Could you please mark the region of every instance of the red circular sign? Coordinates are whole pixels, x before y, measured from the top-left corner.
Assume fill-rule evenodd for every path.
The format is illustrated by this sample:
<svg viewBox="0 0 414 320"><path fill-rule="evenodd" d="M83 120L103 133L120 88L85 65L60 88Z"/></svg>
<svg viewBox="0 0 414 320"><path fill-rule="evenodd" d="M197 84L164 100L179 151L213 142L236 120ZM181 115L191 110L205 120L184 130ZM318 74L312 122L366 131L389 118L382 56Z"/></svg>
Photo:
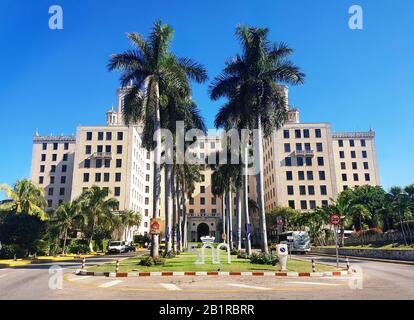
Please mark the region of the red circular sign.
<svg viewBox="0 0 414 320"><path fill-rule="evenodd" d="M337 225L341 224L341 218L339 214L331 214L330 217L330 223L333 225Z"/></svg>

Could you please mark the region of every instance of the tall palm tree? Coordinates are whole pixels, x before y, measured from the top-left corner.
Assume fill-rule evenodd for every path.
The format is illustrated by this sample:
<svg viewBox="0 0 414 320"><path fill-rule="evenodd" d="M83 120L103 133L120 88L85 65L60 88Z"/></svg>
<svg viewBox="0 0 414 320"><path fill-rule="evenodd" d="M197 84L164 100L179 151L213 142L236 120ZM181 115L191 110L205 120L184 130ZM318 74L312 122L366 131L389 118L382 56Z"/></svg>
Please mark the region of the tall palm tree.
<svg viewBox="0 0 414 320"><path fill-rule="evenodd" d="M93 186L85 190L82 194L79 199L82 207L82 211L86 217L86 222L88 227L89 237L89 246L92 253L93 249L92 243L95 231L97 226L100 225L110 227L113 223L113 211L118 209L119 203L115 198L108 198L109 193L107 189L102 189L97 186Z"/></svg>
<svg viewBox="0 0 414 320"><path fill-rule="evenodd" d="M45 208L47 205L44 195L44 190L36 185L31 180L23 179L16 182L13 187L4 184L0 186L0 190L3 191L7 198L13 201L0 205L0 210L6 210L15 212L19 214L22 213L38 216L42 220L47 220L47 215L45 211Z"/></svg>
<svg viewBox="0 0 414 320"><path fill-rule="evenodd" d="M82 221L84 217L81 210L81 205L79 201L73 201L71 202L65 202L58 206L58 208L52 212L52 217L51 222L59 228L60 232L64 239L62 251L63 255L65 254L67 239L69 230L73 229L76 224L80 221Z"/></svg>
<svg viewBox="0 0 414 320"><path fill-rule="evenodd" d="M142 219L142 215L140 213L130 210L127 210L120 212L118 216L119 218L119 229L122 229L122 232L125 240L127 237L127 233L129 229L135 227L139 227L141 224Z"/></svg>
<svg viewBox="0 0 414 320"><path fill-rule="evenodd" d="M236 29L236 34L242 46L242 53L227 62L222 74L215 78L210 87L210 98L216 100L223 97L229 99L219 112L221 118L228 119L237 119L246 129L257 130L258 134L254 142L255 152L257 196L262 237L262 252L268 252L264 202L263 165L263 135L267 138L274 130L282 127L286 119L287 103L284 92L279 84L298 84L303 83L305 75L287 58L294 52L285 44L272 44L267 39L269 30L265 28L252 28L241 26Z"/></svg>
<svg viewBox="0 0 414 320"><path fill-rule="evenodd" d="M167 98L167 92L175 92L182 96L189 96L191 91L189 81L193 80L200 83L207 79L206 71L201 65L187 58L177 58L170 50L173 32L172 28L157 21L154 25L148 39L144 39L139 33L131 33L127 35L135 49L111 56L108 66L108 70L118 70L122 72L121 81L122 87L129 89L125 97L123 112L125 124L136 123L144 123L144 146L149 150L154 150L154 174L153 217L158 218L160 213L159 211L161 179L161 105ZM153 257L158 256L159 244L159 235L152 235L151 253Z"/></svg>

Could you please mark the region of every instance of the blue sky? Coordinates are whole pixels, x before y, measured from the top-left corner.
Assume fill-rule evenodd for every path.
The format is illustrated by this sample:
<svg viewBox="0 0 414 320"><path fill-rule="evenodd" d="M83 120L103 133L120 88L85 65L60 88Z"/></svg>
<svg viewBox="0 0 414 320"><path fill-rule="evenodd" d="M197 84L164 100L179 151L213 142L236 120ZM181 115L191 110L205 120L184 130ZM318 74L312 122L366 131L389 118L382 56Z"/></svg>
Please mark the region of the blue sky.
<svg viewBox="0 0 414 320"><path fill-rule="evenodd" d="M233 34L237 24L269 27L271 40L287 42L295 51L293 59L307 75L306 84L290 89L290 103L300 108L302 122L330 121L335 131L364 131L372 127L377 133L377 148L382 184L387 188L393 185L405 185L414 182L412 129L414 113L411 107L414 100L414 63L414 24L412 20L414 2L410 0L391 1L387 0L289 0L211 0L207 1L181 0L140 1L134 0L113 1L105 0L76 1L70 0L2 0L0 6L0 61L2 73L0 79L1 118L0 135L0 182L13 183L16 179L29 176L33 133L38 127L40 134L73 134L78 124L87 125L104 124L106 111L115 103L115 91L118 85L118 74L107 72L106 65L110 54L123 51L129 47L124 32L136 31L146 35L155 20L160 19L170 24L175 30L173 49L178 56L186 56L197 60L205 65L211 79L219 73L227 59L240 50ZM208 100L207 85L194 86L194 95L210 128L220 103ZM364 10L364 29L360 31L348 29L348 7L358 3ZM48 28L48 8L55 3L63 7L64 30L53 31Z"/></svg>

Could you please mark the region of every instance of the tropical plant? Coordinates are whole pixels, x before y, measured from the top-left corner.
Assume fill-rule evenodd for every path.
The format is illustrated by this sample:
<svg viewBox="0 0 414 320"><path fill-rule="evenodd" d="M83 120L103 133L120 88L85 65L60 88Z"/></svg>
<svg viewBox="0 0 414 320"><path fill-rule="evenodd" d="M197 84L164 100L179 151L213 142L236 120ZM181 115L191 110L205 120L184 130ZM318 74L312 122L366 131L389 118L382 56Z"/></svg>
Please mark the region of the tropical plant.
<svg viewBox="0 0 414 320"><path fill-rule="evenodd" d="M169 96L176 94L181 97L189 96L191 91L189 81L204 82L207 78L206 71L201 65L187 58L178 58L170 52L173 30L167 25L162 25L161 21L156 21L147 40L137 33L131 33L127 35L135 48L120 54L113 55L108 65L109 70L118 70L122 72L121 81L122 87L128 89L125 98L123 112L125 124L136 123L143 123L144 129L144 146L149 150L155 149L154 158L155 169L154 174L153 218L159 218L159 208L161 181L161 117L162 105L166 105ZM151 253L152 257L158 256L159 244L159 235L153 235L152 240Z"/></svg>
<svg viewBox="0 0 414 320"><path fill-rule="evenodd" d="M142 215L140 213L130 210L120 211L116 216L117 217L117 221L115 224L115 228L118 233L123 233L123 238L126 239L128 230L134 227L139 227L141 224L142 219Z"/></svg>
<svg viewBox="0 0 414 320"><path fill-rule="evenodd" d="M108 198L109 192L107 189L102 189L97 186L93 186L85 190L82 194L79 199L81 205L82 211L85 216L85 220L87 227L87 231L89 235L89 246L92 253L93 249L92 243L97 226L104 226L109 229L113 227L114 221L113 211L118 209L120 203L114 198Z"/></svg>
<svg viewBox="0 0 414 320"><path fill-rule="evenodd" d="M14 212L18 214L25 213L25 214L38 216L42 220L47 220L47 215L45 211L45 208L47 204L44 195L44 190L36 185L31 181L27 179L23 179L16 182L13 187L3 184L0 188L5 194L7 198L11 200L10 202L6 202L0 205L0 210Z"/></svg>
<svg viewBox="0 0 414 320"><path fill-rule="evenodd" d="M241 26L236 29L236 34L242 46L242 54L238 55L233 59L228 61L221 75L215 78L210 87L210 97L214 100L224 97L229 101L222 107L216 117L220 121L224 122L231 118L241 127L252 130L257 130L258 135L254 135L254 144L256 160L256 181L260 222L262 238L262 252L268 252L264 204L263 165L263 134L266 138L276 129L281 128L286 120L287 112L287 103L284 91L280 84L299 84L304 82L304 74L287 58L294 52L285 44L272 44L267 39L269 30L265 28L252 28Z"/></svg>

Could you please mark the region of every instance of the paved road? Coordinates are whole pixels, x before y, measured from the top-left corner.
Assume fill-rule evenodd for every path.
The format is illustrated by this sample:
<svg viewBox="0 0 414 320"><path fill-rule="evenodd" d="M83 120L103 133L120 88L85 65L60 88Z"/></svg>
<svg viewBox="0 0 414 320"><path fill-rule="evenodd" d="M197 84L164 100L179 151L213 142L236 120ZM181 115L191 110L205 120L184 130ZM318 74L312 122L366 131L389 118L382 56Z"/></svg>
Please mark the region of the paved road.
<svg viewBox="0 0 414 320"><path fill-rule="evenodd" d="M63 263L59 264L64 268L63 289L51 290L49 286L50 275L49 271L50 265L0 269L0 299L151 299L184 300L199 299L203 300L216 299L276 299L280 300L293 299L390 299L414 299L414 266L357 260L350 260L352 266L359 270L359 275L350 279L337 277L329 278L288 278L258 277L164 277L118 278L74 276L73 271L79 267L79 262ZM335 264L335 259L330 257L314 256L302 258L309 259L314 258L317 263ZM106 257L96 258L90 262L101 263L118 257ZM346 261L341 261L343 267Z"/></svg>

